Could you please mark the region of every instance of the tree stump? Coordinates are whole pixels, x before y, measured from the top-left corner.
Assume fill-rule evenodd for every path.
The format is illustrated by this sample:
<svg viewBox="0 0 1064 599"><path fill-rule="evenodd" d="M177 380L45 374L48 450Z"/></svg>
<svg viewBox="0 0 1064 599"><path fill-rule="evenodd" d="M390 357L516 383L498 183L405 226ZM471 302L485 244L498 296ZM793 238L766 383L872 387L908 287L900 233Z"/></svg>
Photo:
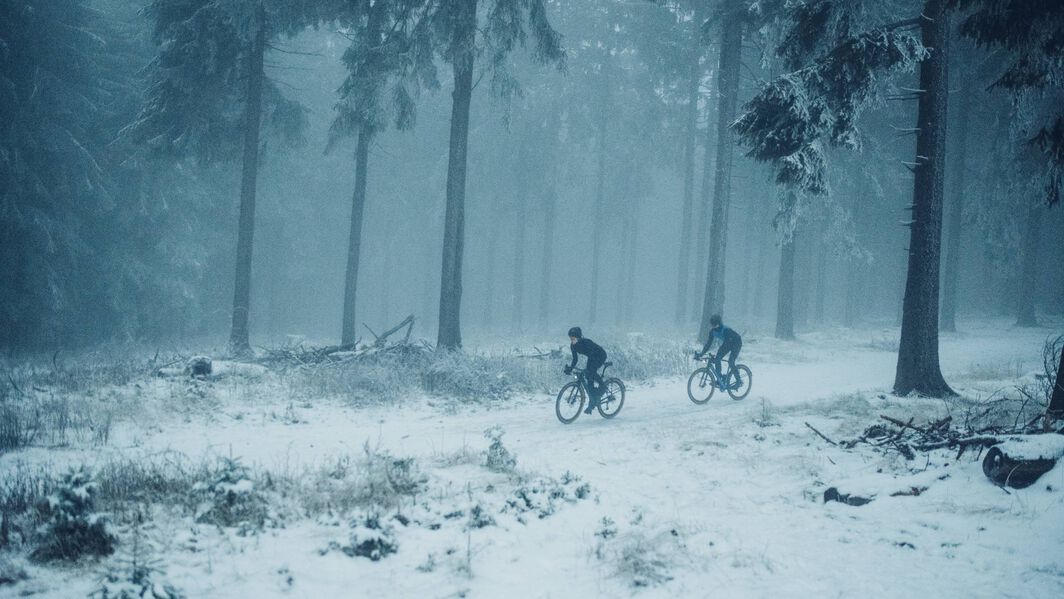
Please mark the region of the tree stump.
<svg viewBox="0 0 1064 599"><path fill-rule="evenodd" d="M1019 489L1027 487L1035 483L1038 478L1053 468L1056 463L1055 459L1042 458L1034 459L1018 459L1010 457L998 445L990 448L982 463L984 474L991 480L1000 486L1007 486Z"/></svg>
<svg viewBox="0 0 1064 599"><path fill-rule="evenodd" d="M202 356L198 356L190 359L186 367L186 373L192 377L206 377L212 375L212 360L208 357Z"/></svg>

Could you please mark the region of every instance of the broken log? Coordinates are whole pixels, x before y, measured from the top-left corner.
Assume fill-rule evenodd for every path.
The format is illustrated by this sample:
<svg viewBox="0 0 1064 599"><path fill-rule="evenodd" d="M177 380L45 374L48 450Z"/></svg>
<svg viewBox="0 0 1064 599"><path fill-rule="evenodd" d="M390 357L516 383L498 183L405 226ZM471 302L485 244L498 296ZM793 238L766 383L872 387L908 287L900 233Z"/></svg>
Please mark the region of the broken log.
<svg viewBox="0 0 1064 599"><path fill-rule="evenodd" d="M982 464L984 474L991 480L1000 486L1009 486L1015 488L1024 488L1033 484L1044 474L1052 469L1056 463L1056 459L1045 458L1029 459L1020 459L1011 457L998 446L993 446L987 453Z"/></svg>

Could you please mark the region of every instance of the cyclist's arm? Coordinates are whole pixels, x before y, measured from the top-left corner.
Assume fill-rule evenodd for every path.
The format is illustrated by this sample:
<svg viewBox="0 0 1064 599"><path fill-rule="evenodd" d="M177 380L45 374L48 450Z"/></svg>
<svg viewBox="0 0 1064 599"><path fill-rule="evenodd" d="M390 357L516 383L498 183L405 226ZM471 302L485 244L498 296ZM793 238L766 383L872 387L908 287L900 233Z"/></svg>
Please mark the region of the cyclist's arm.
<svg viewBox="0 0 1064 599"><path fill-rule="evenodd" d="M577 363L578 359L578 355L576 350L575 345L571 345L572 360L569 366L570 369L575 367Z"/></svg>
<svg viewBox="0 0 1064 599"><path fill-rule="evenodd" d="M708 353L714 341L715 332L711 331L700 354L704 355Z"/></svg>

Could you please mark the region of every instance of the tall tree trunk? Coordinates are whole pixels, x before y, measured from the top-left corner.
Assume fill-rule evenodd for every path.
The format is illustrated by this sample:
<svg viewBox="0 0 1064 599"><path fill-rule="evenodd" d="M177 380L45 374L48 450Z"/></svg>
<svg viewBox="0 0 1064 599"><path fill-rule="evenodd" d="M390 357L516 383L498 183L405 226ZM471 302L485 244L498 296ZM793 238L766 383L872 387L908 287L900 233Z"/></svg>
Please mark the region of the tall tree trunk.
<svg viewBox="0 0 1064 599"><path fill-rule="evenodd" d="M688 284L691 276L690 265L693 219L694 179L699 91L702 73L700 63L701 53L697 52L691 65L688 86L688 103L686 109L686 122L683 159L683 195L680 226L681 230L677 296L675 319L678 326L686 323L689 297ZM696 10L696 23L701 24L701 10ZM696 31L694 44L700 48L699 38L700 34Z"/></svg>
<svg viewBox="0 0 1064 599"><path fill-rule="evenodd" d="M1064 347L1062 347L1059 363L1055 378L1055 383L1051 395L1047 413L1053 417L1059 419L1064 418Z"/></svg>
<svg viewBox="0 0 1064 599"><path fill-rule="evenodd" d="M959 252L962 229L964 205L964 186L966 174L966 158L968 138L967 134L970 108L969 101L969 92L970 86L966 80L962 85L959 97L955 139L956 144L949 181L951 186L948 219L946 250L944 265L942 310L940 325L941 331L956 332L956 313L957 293L960 265L960 256Z"/></svg>
<svg viewBox="0 0 1064 599"><path fill-rule="evenodd" d="M1035 299L1038 287L1037 258L1039 252L1042 211L1037 205L1028 208L1026 233L1024 239L1024 247L1022 263L1022 280L1017 288L1013 288L1017 310L1017 319L1016 326L1027 327L1038 327L1038 322L1035 311Z"/></svg>
<svg viewBox="0 0 1064 599"><path fill-rule="evenodd" d="M712 314L723 312L725 284L725 265L727 238L727 226L730 198L730 184L734 138L729 125L734 121L737 106L743 31L741 4L740 0L728 0L725 5L722 23L722 38L719 68L720 100L718 111L716 164L715 171L712 216L709 237L709 244L704 296L699 339L707 339L711 325L709 321Z"/></svg>
<svg viewBox="0 0 1064 599"><path fill-rule="evenodd" d="M486 285L485 294L484 325L490 332L494 326L495 315L494 310L496 257L499 233L498 220L493 214L489 214L489 223L487 237L487 260L485 277ZM489 209L494 214L493 207L497 204L496 200Z"/></svg>
<svg viewBox="0 0 1064 599"><path fill-rule="evenodd" d="M543 234L543 252L540 281L539 323L544 326L549 325L552 282L552 273L557 201L557 189L555 181L556 174L552 167L552 172L548 173L545 193L544 225Z"/></svg>
<svg viewBox="0 0 1064 599"><path fill-rule="evenodd" d="M355 314L364 208L366 200L366 180L368 168L368 153L373 133L364 126L359 132L355 159L355 187L353 192L348 252L346 269L341 341L342 346L352 346L357 340L357 327Z"/></svg>
<svg viewBox="0 0 1064 599"><path fill-rule="evenodd" d="M624 257L625 271L623 279L625 283L623 291L623 300L624 324L629 327L634 321L634 300L636 284L636 266L638 251L639 231L638 227L639 219L637 214L638 204L635 198L628 196L626 236L627 250Z"/></svg>
<svg viewBox="0 0 1064 599"><path fill-rule="evenodd" d="M794 309L795 255L797 227L782 243L777 302L777 316L775 334L775 338L791 340L795 338L794 329Z"/></svg>
<svg viewBox="0 0 1064 599"><path fill-rule="evenodd" d="M815 241L815 265L816 271L815 292L813 301L812 320L815 325L820 326L824 323L825 315L825 305L828 261L827 252L827 245L825 238L827 231L826 221L821 220L819 229L820 233Z"/></svg>
<svg viewBox="0 0 1064 599"><path fill-rule="evenodd" d="M516 198L515 215L514 250L513 283L511 325L511 329L514 334L519 334L523 332L524 313L526 239L525 235L527 216L528 185L523 176L517 176L518 186ZM522 169L527 168L527 160L520 160L518 167Z"/></svg>
<svg viewBox="0 0 1064 599"><path fill-rule="evenodd" d="M250 291L258 161L261 115L261 104L264 73L265 29L265 11L261 1L256 8L256 29L248 59L245 123L236 266L230 349L237 354L250 354L249 325Z"/></svg>
<svg viewBox="0 0 1064 599"><path fill-rule="evenodd" d="M948 94L949 20L943 0L926 0L921 25L923 46L930 49L930 56L920 65L920 87L922 91L919 99L912 217L907 276L903 306L901 335L894 392L900 396L915 392L925 396L938 397L955 395L941 374L939 358L939 278Z"/></svg>
<svg viewBox="0 0 1064 599"><path fill-rule="evenodd" d="M461 3L458 26L463 50L454 60L454 86L450 134L443 250L437 348L443 349L456 349L462 346L460 318L462 287L462 264L464 245L464 211L467 165L467 152L477 16L477 0L453 0Z"/></svg>
<svg viewBox="0 0 1064 599"><path fill-rule="evenodd" d="M610 64L608 56L603 63L603 83L601 112L598 128L598 160L595 185L594 215L592 225L592 268L589 274L591 278L589 322L595 322L598 313L599 275L602 233L605 198L605 177L607 150L606 139L610 99Z"/></svg>

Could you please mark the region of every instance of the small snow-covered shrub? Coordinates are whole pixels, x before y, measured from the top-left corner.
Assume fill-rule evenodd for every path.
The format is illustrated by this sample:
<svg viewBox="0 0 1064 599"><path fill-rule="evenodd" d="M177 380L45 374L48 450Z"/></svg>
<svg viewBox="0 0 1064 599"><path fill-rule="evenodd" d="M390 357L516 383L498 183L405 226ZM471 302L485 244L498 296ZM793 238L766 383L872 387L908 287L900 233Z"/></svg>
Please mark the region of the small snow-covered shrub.
<svg viewBox="0 0 1064 599"><path fill-rule="evenodd" d="M388 509L399 507L404 500L411 499L424 490L428 480L415 459L394 457L390 453L370 447L368 443L364 447L364 453L359 459L343 456L310 478L310 486L302 491L304 508L311 513L319 513L336 510L343 512L357 508Z"/></svg>
<svg viewBox="0 0 1064 599"><path fill-rule="evenodd" d="M115 537L108 531L106 520L94 510L94 501L97 494L97 487L89 470L85 466L72 470L63 476L54 490L39 506L39 510L46 521L37 532L40 542L30 556L35 560L43 562L61 560L74 561L85 555L95 556L109 555L114 551Z"/></svg>
<svg viewBox="0 0 1064 599"><path fill-rule="evenodd" d="M233 527L238 526L244 529L261 529L265 524L269 516L268 502L264 496L258 491L249 471L237 458L221 458L219 466L208 472L207 480L194 483L192 490L200 502L195 514L198 522L216 525L220 527Z"/></svg>
<svg viewBox="0 0 1064 599"><path fill-rule="evenodd" d="M160 580L163 573L163 560L154 557L154 547L144 533L144 514L138 511L137 522L133 527L128 541L124 543L118 554L102 577L96 589L88 595L92 599L180 599L185 596L170 583Z"/></svg>
<svg viewBox="0 0 1064 599"><path fill-rule="evenodd" d="M484 437L491 441L486 453L486 467L490 470L497 472L508 473L512 473L516 466L516 456L503 445L502 438L505 433L504 429L500 426L496 425L484 431Z"/></svg>
<svg viewBox="0 0 1064 599"><path fill-rule="evenodd" d="M351 557L365 557L373 561L378 561L398 551L398 544L395 538L393 526L382 524L376 514L358 517L350 523L351 531L348 543L341 544L334 541L321 553L326 553L331 550L339 550Z"/></svg>
<svg viewBox="0 0 1064 599"><path fill-rule="evenodd" d="M591 489L587 483L581 483L579 477L566 472L561 479L543 477L524 482L517 487L506 500L501 512L514 514L519 522L524 522L524 514L531 513L541 520L550 516L562 505L589 498Z"/></svg>
<svg viewBox="0 0 1064 599"><path fill-rule="evenodd" d="M613 574L635 588L660 586L673 579L672 570L681 566L687 555L687 549L681 531L676 527L666 527L650 533L637 520L628 531L619 532L612 520L604 517L593 554L609 566Z"/></svg>

